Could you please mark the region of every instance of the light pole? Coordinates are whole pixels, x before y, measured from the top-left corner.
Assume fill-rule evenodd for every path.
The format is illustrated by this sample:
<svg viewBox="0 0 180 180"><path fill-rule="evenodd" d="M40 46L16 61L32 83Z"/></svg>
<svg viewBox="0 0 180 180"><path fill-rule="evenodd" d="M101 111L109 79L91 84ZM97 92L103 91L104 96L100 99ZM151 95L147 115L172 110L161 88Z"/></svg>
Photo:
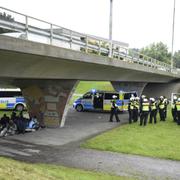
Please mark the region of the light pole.
<svg viewBox="0 0 180 180"><path fill-rule="evenodd" d="M171 51L172 49L171 54L171 70L173 70L174 62L173 61L174 47L174 33L175 19L175 8L176 0L174 0L173 14L173 18L172 29L172 47Z"/></svg>
<svg viewBox="0 0 180 180"><path fill-rule="evenodd" d="M112 33L113 19L113 0L110 0L110 9L109 24L109 36L110 46L109 57L112 57Z"/></svg>

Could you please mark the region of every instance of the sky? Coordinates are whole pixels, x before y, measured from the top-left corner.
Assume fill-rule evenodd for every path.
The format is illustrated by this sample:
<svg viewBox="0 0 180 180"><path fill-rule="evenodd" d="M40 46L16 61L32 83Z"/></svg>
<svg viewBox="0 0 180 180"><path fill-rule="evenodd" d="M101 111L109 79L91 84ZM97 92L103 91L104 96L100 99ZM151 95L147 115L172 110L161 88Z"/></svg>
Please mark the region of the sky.
<svg viewBox="0 0 180 180"><path fill-rule="evenodd" d="M173 12L173 8L174 0L113 0L113 40L124 42L128 43L130 48L141 48L146 46L152 43L162 42L167 45L170 52L172 49L172 32ZM52 1L44 0L0 0L0 6L32 16L61 26L76 31L109 39L109 18L110 0L50 0ZM174 38L174 51L180 50L180 2L176 0L176 8Z"/></svg>

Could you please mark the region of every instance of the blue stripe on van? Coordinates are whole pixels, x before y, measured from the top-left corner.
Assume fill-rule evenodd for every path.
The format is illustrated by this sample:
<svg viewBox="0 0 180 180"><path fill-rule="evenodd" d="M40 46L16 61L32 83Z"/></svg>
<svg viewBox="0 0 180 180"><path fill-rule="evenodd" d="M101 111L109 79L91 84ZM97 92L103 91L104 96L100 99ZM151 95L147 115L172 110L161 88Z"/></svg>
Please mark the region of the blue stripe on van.
<svg viewBox="0 0 180 180"><path fill-rule="evenodd" d="M8 103L6 108L8 108L9 109L14 108L14 103Z"/></svg>
<svg viewBox="0 0 180 180"><path fill-rule="evenodd" d="M93 110L94 108L92 104L84 104L83 107L84 105L84 109L89 110Z"/></svg>
<svg viewBox="0 0 180 180"><path fill-rule="evenodd" d="M24 104L25 100L23 97L19 97L17 98L16 99L16 103L23 102Z"/></svg>
<svg viewBox="0 0 180 180"><path fill-rule="evenodd" d="M121 100L117 100L116 103L118 106L122 106L122 102L124 101Z"/></svg>

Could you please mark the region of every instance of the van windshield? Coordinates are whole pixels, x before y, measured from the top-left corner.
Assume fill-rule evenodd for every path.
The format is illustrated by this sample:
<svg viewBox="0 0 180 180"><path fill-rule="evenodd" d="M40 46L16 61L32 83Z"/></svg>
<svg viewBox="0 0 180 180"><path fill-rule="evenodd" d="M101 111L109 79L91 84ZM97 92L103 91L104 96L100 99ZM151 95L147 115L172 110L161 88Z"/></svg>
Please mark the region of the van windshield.
<svg viewBox="0 0 180 180"><path fill-rule="evenodd" d="M92 97L92 93L91 92L88 92L82 96L84 97L82 98L87 99L91 99Z"/></svg>

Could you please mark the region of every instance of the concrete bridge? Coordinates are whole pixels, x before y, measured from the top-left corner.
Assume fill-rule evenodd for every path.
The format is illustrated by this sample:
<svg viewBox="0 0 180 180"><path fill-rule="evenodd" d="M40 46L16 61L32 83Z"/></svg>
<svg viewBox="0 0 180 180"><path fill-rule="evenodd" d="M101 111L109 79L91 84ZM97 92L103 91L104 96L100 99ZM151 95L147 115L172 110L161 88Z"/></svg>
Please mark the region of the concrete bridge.
<svg viewBox="0 0 180 180"><path fill-rule="evenodd" d="M79 80L97 80L110 81L116 90L136 90L140 94L144 93L150 96L154 96L165 95L169 97L171 92L180 92L180 86L179 82L180 74L176 69L170 69L169 65L165 64L146 56L139 54L135 54L134 56L130 56L126 48L119 46L119 44L115 43L114 44L111 57L107 56L108 54L109 47L101 43L97 44L97 37L90 37L82 34L78 36L76 32L67 33L67 30L61 30L64 34L59 34L59 30L51 28L50 30L38 28L21 23L7 21L6 19L0 19L0 27L4 30L13 31L17 25L18 33L21 26L25 26L27 29L24 29L26 35L38 34L44 37L44 32L49 33L50 40L49 44L37 42L28 39L17 38L0 35L0 61L1 65L0 78L1 84L9 84L17 86L21 88L24 96L26 98L30 115L36 115L40 120L44 119L47 126L63 126L65 121L66 113L66 105L70 98ZM65 35L70 39L69 44L69 48L64 44L60 47L52 43L54 38L59 39L61 38L60 42L65 42L62 39ZM78 43L76 41L76 46L73 46L73 40L76 36L80 37ZM95 43L90 42L93 38L96 39ZM98 39L98 42L105 42L105 40ZM31 31L27 33L28 27ZM108 44L113 43L106 40ZM80 38L85 37L85 41Z"/></svg>

